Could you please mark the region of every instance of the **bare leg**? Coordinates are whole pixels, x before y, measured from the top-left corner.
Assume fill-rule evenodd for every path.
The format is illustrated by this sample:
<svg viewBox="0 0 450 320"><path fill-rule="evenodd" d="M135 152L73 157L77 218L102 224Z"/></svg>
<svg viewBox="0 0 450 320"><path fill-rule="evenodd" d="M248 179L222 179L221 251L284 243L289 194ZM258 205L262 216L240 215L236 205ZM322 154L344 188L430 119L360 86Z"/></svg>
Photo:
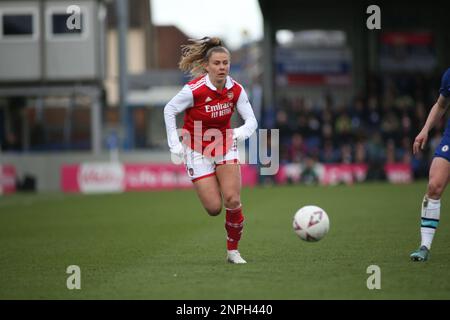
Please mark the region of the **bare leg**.
<svg viewBox="0 0 450 320"><path fill-rule="evenodd" d="M219 184L221 192L223 196L224 202L225 207L229 209L235 209L241 205L240 197L241 187L241 181L240 164L225 164L216 167L216 174Z"/></svg>
<svg viewBox="0 0 450 320"><path fill-rule="evenodd" d="M217 180L216 176L211 176L195 181L194 186L196 190L198 196L203 206L207 212L211 216L216 216L220 214L222 209L222 199L219 184Z"/></svg>
<svg viewBox="0 0 450 320"><path fill-rule="evenodd" d="M437 157L433 159L430 169L428 186L427 191L427 195L429 199L436 199L434 200L440 199L447 185L449 180L449 176L450 164L445 158Z"/></svg>

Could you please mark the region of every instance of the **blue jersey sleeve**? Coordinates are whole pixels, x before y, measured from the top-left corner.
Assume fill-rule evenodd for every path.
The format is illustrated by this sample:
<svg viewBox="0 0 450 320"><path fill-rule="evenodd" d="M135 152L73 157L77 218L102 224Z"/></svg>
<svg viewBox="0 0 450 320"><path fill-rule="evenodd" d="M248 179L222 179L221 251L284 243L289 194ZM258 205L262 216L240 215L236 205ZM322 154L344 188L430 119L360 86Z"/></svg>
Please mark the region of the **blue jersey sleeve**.
<svg viewBox="0 0 450 320"><path fill-rule="evenodd" d="M441 85L439 92L441 95L447 98L450 97L450 67L444 74L442 78Z"/></svg>

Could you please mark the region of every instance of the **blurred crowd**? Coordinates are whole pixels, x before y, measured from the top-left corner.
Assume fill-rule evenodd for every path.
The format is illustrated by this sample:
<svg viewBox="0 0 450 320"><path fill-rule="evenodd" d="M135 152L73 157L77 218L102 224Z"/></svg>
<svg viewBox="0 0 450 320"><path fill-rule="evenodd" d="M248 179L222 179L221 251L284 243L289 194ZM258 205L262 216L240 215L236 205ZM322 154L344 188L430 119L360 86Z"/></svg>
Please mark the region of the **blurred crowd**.
<svg viewBox="0 0 450 320"><path fill-rule="evenodd" d="M280 129L280 163L298 163L311 167L315 162L326 163L365 163L369 165L369 179L383 179L384 172L383 168L386 163L406 163L411 165L415 179L427 176L430 162L435 149L439 143L445 126L445 119L441 119L437 127L430 132L429 141L423 152L417 155L412 155L412 143L424 124L429 111L439 95L439 77L397 75L379 79L372 77L368 85L368 94L358 96L345 104L336 104L331 96L325 96L323 105L315 105L300 97L280 100L274 127Z"/></svg>

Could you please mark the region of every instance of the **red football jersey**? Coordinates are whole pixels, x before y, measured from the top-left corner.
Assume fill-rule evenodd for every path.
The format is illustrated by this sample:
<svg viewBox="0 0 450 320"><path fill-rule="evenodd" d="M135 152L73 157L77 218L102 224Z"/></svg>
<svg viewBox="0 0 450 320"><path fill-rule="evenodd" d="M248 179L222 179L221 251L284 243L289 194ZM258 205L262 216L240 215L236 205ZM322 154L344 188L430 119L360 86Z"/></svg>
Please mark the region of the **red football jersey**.
<svg viewBox="0 0 450 320"><path fill-rule="evenodd" d="M185 110L184 122L183 129L187 130L190 135L190 139L183 138L183 143L187 145L192 149L207 156L214 156L226 154L232 145L232 132L230 124L230 120L236 107L240 95L243 87L234 80L228 81L222 91L214 90L211 86L206 76L202 76L193 80L187 84L192 91L193 99L193 105Z"/></svg>

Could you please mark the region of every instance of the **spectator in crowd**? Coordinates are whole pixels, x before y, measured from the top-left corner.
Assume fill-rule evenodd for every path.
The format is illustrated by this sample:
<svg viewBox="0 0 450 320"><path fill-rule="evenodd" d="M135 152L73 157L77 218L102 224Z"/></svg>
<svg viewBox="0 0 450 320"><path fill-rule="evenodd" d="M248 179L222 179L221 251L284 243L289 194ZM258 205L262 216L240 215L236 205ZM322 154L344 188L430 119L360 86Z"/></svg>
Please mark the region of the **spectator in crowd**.
<svg viewBox="0 0 450 320"><path fill-rule="evenodd" d="M358 141L355 146L355 151L354 162L359 164L363 164L367 162L367 152L365 143L362 141Z"/></svg>
<svg viewBox="0 0 450 320"><path fill-rule="evenodd" d="M325 163L335 163L339 161L339 156L333 145L333 143L331 139L326 139L328 140L325 140L322 149L321 147L320 162Z"/></svg>
<svg viewBox="0 0 450 320"><path fill-rule="evenodd" d="M305 163L302 171L300 177L300 181L305 184L310 185L317 184L319 181L319 176L316 167L316 161L313 157L307 156L305 160Z"/></svg>
<svg viewBox="0 0 450 320"><path fill-rule="evenodd" d="M299 163L303 160L305 155L307 154L308 150L303 137L300 133L295 133L292 137L291 146L290 144L289 153L289 158L290 162Z"/></svg>

